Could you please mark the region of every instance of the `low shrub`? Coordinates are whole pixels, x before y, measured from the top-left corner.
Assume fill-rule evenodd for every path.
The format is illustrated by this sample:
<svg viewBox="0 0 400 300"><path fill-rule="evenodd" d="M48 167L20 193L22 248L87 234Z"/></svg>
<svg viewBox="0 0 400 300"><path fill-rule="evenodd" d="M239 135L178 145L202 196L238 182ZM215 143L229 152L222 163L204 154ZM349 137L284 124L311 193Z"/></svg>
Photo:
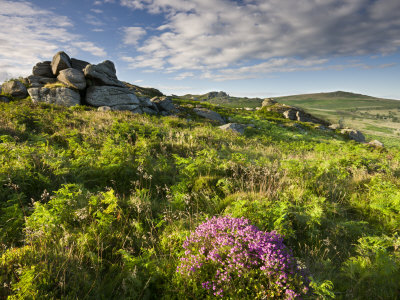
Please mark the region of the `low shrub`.
<svg viewBox="0 0 400 300"><path fill-rule="evenodd" d="M280 299L294 299L308 293L309 287L309 281L302 276L299 268L289 249L283 243L283 238L275 232L264 232L250 224L249 219L228 217L213 217L197 227L195 231L187 238L183 245L185 252L177 269L180 284L187 294L197 298L210 296L232 298L259 299L271 298Z"/></svg>

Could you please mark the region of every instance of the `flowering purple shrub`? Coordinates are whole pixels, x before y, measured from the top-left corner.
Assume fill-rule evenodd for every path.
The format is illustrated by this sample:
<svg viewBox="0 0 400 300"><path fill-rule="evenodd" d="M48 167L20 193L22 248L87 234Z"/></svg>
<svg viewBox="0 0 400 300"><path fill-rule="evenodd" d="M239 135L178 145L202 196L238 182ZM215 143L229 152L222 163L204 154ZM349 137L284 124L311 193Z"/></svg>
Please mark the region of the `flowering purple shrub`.
<svg viewBox="0 0 400 300"><path fill-rule="evenodd" d="M237 298L242 297L254 299L261 298L294 299L300 297L308 292L308 281L303 279L290 250L286 248L280 235L274 232L264 232L250 224L249 220L243 218L221 217L213 217L197 227L195 231L186 240L183 244L186 253L181 259L181 263L177 268L177 272L182 276L187 287L194 287L198 294L220 297L232 297Z"/></svg>

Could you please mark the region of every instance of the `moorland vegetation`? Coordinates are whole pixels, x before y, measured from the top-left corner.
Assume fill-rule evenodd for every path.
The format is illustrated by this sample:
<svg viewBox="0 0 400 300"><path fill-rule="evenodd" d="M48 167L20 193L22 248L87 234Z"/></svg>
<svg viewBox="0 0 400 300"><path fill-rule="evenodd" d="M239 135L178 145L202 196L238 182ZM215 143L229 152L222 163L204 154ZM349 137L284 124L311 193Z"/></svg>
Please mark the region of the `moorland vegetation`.
<svg viewBox="0 0 400 300"><path fill-rule="evenodd" d="M181 107L174 116L153 116L122 111L99 111L95 108L84 106L63 107L44 103L33 103L29 98L0 104L0 294L0 298L17 299L178 299L236 298L251 299L269 297L279 299L291 299L301 294L304 299L400 299L400 151L394 147L377 147L352 141L338 131L323 129L313 124L289 120L269 110L246 111L180 98L173 101ZM192 110L200 106L211 109L232 122L253 125L246 127L243 134L219 129L217 123L197 116ZM258 244L275 246L277 251L262 252L281 255L274 266L268 265L263 255L253 257ZM218 262L218 256L227 257L230 252L235 269ZM216 276L230 279L224 284L216 282ZM235 239L231 244L221 244L221 239ZM250 253L252 259L246 260L242 253ZM276 273L281 263L283 273ZM196 272L188 272L195 265ZM216 259L210 261L210 252Z"/></svg>

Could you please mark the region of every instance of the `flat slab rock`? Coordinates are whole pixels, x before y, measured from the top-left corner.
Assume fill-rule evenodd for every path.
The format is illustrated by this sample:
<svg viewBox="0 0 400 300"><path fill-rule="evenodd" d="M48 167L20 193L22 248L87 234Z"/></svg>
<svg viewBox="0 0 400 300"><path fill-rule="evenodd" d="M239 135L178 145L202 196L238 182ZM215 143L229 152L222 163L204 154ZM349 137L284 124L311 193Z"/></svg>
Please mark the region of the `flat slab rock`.
<svg viewBox="0 0 400 300"><path fill-rule="evenodd" d="M244 134L245 128L246 126L242 124L234 123L229 123L218 127L223 130L228 130L236 132L240 134Z"/></svg>
<svg viewBox="0 0 400 300"><path fill-rule="evenodd" d="M59 81L70 87L80 90L84 90L86 87L86 80L82 71L73 68L69 68L67 69L61 70L57 78Z"/></svg>
<svg viewBox="0 0 400 300"><path fill-rule="evenodd" d="M96 107L105 106L109 106L111 107L119 105L139 105L140 101L139 100L134 93L130 91L126 88L111 86L91 86L87 88L86 97L86 102L91 105Z"/></svg>
<svg viewBox="0 0 400 300"><path fill-rule="evenodd" d="M55 88L31 88L27 90L32 99L34 103L40 102L65 106L72 106L80 104L80 94L74 90L68 88L62 87Z"/></svg>
<svg viewBox="0 0 400 300"><path fill-rule="evenodd" d="M202 108L196 108L192 110L197 114L197 115L211 120L216 121L222 124L225 124L225 122L221 115L218 113L208 109Z"/></svg>
<svg viewBox="0 0 400 300"><path fill-rule="evenodd" d="M372 146L378 147L382 147L380 148L384 147L384 144L381 142L377 140L372 140L374 141L370 141L368 144Z"/></svg>
<svg viewBox="0 0 400 300"><path fill-rule="evenodd" d="M31 87L34 88L43 87L45 84L50 83L55 83L57 80L57 78L52 78L37 76L31 75L27 77L27 79Z"/></svg>

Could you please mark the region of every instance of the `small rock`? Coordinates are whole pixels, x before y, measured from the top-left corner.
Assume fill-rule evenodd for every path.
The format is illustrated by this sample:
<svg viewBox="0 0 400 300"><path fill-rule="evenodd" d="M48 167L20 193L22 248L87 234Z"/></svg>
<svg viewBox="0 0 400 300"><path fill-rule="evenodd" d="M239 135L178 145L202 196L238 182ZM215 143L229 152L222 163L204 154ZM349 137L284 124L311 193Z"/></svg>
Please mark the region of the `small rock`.
<svg viewBox="0 0 400 300"><path fill-rule="evenodd" d="M341 125L339 124L333 124L328 127L333 130L341 129Z"/></svg>
<svg viewBox="0 0 400 300"><path fill-rule="evenodd" d="M175 106L170 98L168 97L162 96L164 97L157 97L159 96L152 98L150 101L156 105L159 111L161 111L172 112L176 110Z"/></svg>
<svg viewBox="0 0 400 300"><path fill-rule="evenodd" d="M58 76L57 77L58 80L68 86L79 90L84 90L86 87L86 80L84 75L82 71L73 68L69 68L67 69L61 70Z"/></svg>
<svg viewBox="0 0 400 300"><path fill-rule="evenodd" d="M153 106L153 102L150 102L152 101L148 98L144 97L139 97L140 104L145 107L151 107Z"/></svg>
<svg viewBox="0 0 400 300"><path fill-rule="evenodd" d="M80 94L77 92L71 89L63 87L59 87L55 88L31 88L27 90L32 99L33 103L41 102L60 105L65 106L72 106L80 104Z"/></svg>
<svg viewBox="0 0 400 300"><path fill-rule="evenodd" d="M28 76L27 80L28 80L30 86L33 87L43 87L45 84L50 83L55 83L57 80L57 78L50 78L37 76L31 75L32 76Z"/></svg>
<svg viewBox="0 0 400 300"><path fill-rule="evenodd" d="M156 104L154 102L152 106L153 107L149 107L158 113L160 112Z"/></svg>
<svg viewBox="0 0 400 300"><path fill-rule="evenodd" d="M230 130L236 132L240 134L244 134L245 127L246 126L241 124L235 123L229 123L218 127L223 130Z"/></svg>
<svg viewBox="0 0 400 300"><path fill-rule="evenodd" d="M9 103L11 101L8 97L1 95L0 96L0 102L5 103Z"/></svg>
<svg viewBox="0 0 400 300"><path fill-rule="evenodd" d="M171 115L171 113L166 111L162 111L159 113L163 116L167 116Z"/></svg>
<svg viewBox="0 0 400 300"><path fill-rule="evenodd" d="M87 88L86 97L86 102L91 105L96 107L103 106L129 105L133 104L137 105L140 103L138 99L133 92L130 91L126 88L111 86L91 86Z"/></svg>
<svg viewBox="0 0 400 300"><path fill-rule="evenodd" d="M139 107L137 108L136 109L131 111L133 113L138 114L142 114L143 112L143 110Z"/></svg>
<svg viewBox="0 0 400 300"><path fill-rule="evenodd" d="M148 107L143 107L141 108L144 114L145 113L151 115L156 115L157 113L158 112Z"/></svg>
<svg viewBox="0 0 400 300"><path fill-rule="evenodd" d="M83 72L86 66L89 65L89 62L83 61L84 60L80 60L73 58L71 58L71 64L72 68L74 68L75 69Z"/></svg>
<svg viewBox="0 0 400 300"><path fill-rule="evenodd" d="M343 134L345 134L349 136L349 138L357 142L363 143L365 142L365 138L363 134L360 131L352 129L342 129L341 132Z"/></svg>
<svg viewBox="0 0 400 300"><path fill-rule="evenodd" d="M225 122L221 115L218 113L208 109L202 108L196 108L192 110L197 114L197 115L211 120L216 121L222 124L225 124Z"/></svg>
<svg viewBox="0 0 400 300"><path fill-rule="evenodd" d="M372 146L379 147L383 148L384 146L385 145L381 142L377 140L372 140L374 141L370 141L368 144Z"/></svg>
<svg viewBox="0 0 400 300"><path fill-rule="evenodd" d="M99 106L97 110L101 112L104 112L111 111L111 107L107 106Z"/></svg>
<svg viewBox="0 0 400 300"><path fill-rule="evenodd" d="M2 84L2 91L3 93L11 96L16 99L22 99L28 96L27 90L24 84L17 80L12 80Z"/></svg>
<svg viewBox="0 0 400 300"><path fill-rule="evenodd" d="M51 62L49 61L45 61L43 62L39 62L33 67L32 74L34 76L38 76L42 77L53 78L54 76L53 72L52 71Z"/></svg>
<svg viewBox="0 0 400 300"><path fill-rule="evenodd" d="M276 101L271 98L265 98L262 103L262 107L269 106L271 106L277 103Z"/></svg>
<svg viewBox="0 0 400 300"><path fill-rule="evenodd" d="M95 65L90 64L85 67L84 72L85 77L90 80L91 85L100 86L106 85L111 86L124 87L126 86L122 82L118 80L116 74L116 70L113 62L108 60L107 60L99 64Z"/></svg>
<svg viewBox="0 0 400 300"><path fill-rule="evenodd" d="M290 109L288 110L284 112L283 111L283 116L287 119L293 120L297 120L297 111L293 109Z"/></svg>
<svg viewBox="0 0 400 300"><path fill-rule="evenodd" d="M314 119L311 117L312 116L301 111L297 111L296 114L297 121L304 122L314 122Z"/></svg>
<svg viewBox="0 0 400 300"><path fill-rule="evenodd" d="M127 111L132 111L136 110L139 106L140 105L132 104L127 104L123 105L115 105L111 107L112 110Z"/></svg>
<svg viewBox="0 0 400 300"><path fill-rule="evenodd" d="M71 68L71 62L69 57L65 52L61 51L57 53L56 53L53 58L51 64L52 71L53 75L58 76L59 72L62 70L69 68Z"/></svg>

